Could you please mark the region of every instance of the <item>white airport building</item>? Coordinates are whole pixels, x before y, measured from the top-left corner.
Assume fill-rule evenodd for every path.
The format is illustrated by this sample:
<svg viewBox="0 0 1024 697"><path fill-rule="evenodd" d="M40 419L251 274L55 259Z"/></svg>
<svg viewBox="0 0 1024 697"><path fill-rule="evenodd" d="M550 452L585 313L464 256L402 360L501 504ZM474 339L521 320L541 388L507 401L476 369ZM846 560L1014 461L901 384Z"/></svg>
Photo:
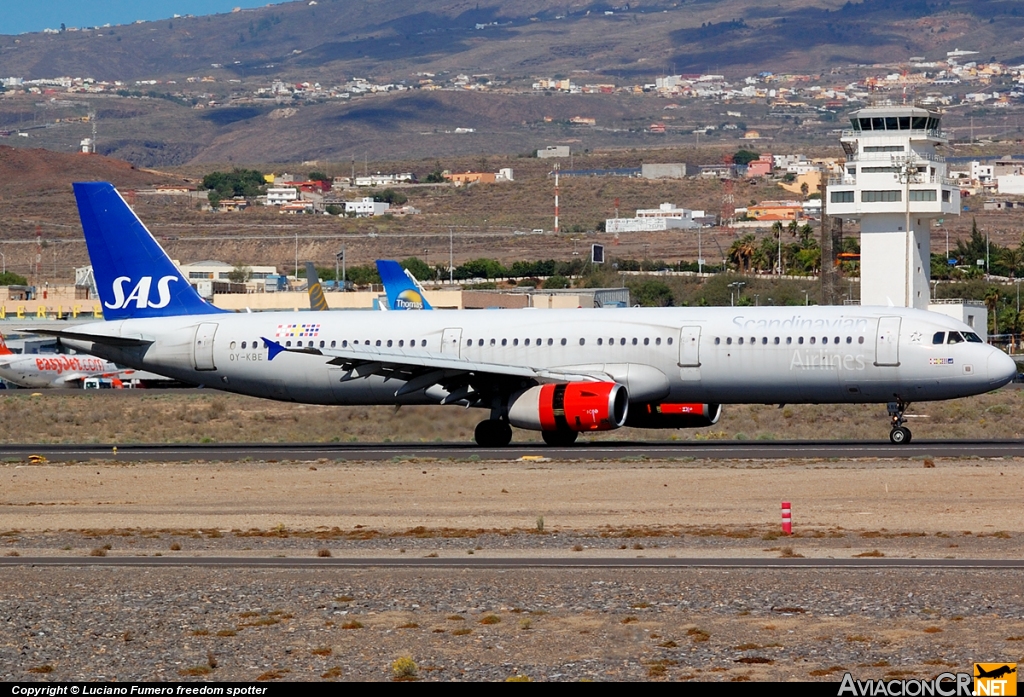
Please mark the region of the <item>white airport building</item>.
<svg viewBox="0 0 1024 697"><path fill-rule="evenodd" d="M663 203L656 209L637 209L635 218L614 218L605 220L605 231L611 233L661 231L672 229L693 229L701 226L694 218L704 217L704 211L695 211L683 208L679 208L670 203Z"/></svg>
<svg viewBox="0 0 1024 697"><path fill-rule="evenodd" d="M866 305L890 305L928 309L930 298L930 228L935 218L960 214L960 190L955 182L947 177L946 162L937 152L937 148L947 144L938 113L912 106L867 107L850 114L853 129L843 132L841 139L847 158L844 176L829 180L827 210L829 216L859 219L861 228L861 304Z"/></svg>

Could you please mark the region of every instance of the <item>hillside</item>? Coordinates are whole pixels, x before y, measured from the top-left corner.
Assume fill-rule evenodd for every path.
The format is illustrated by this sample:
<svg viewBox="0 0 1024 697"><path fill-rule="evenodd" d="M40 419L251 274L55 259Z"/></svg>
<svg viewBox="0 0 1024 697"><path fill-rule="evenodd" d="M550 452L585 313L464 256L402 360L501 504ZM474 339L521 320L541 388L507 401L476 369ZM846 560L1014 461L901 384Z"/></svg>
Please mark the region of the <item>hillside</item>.
<svg viewBox="0 0 1024 697"><path fill-rule="evenodd" d="M220 15L182 18L82 31L0 37L0 74L30 78L78 75L107 80L159 79L198 73L242 78L263 75L325 80L354 75L407 79L419 72L463 71L518 77L578 71L624 77L706 71L737 75L758 71L811 71L838 65L901 61L915 55L936 58L957 47L980 48L1002 61L1019 63L1024 52L1019 40L1024 28L1024 11L1015 0L850 0L781 0L768 6L755 0L644 0L613 8L611 3L492 0L395 0L381 4L352 0L285 3Z"/></svg>

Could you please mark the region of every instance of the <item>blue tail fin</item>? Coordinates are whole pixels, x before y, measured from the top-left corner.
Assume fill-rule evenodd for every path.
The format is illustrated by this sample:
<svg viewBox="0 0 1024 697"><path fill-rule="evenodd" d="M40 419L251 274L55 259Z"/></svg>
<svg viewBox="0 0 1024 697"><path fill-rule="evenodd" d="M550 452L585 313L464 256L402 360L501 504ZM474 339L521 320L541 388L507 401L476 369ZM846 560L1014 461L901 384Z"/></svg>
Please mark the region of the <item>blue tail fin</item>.
<svg viewBox="0 0 1024 697"><path fill-rule="evenodd" d="M161 247L112 185L104 182L73 183L82 224L105 319L112 320L135 318L217 313L222 311L206 302L181 274Z"/></svg>
<svg viewBox="0 0 1024 697"><path fill-rule="evenodd" d="M433 309L425 298L423 290L412 275L397 262L392 260L377 260L376 265L387 295L390 310L429 310Z"/></svg>

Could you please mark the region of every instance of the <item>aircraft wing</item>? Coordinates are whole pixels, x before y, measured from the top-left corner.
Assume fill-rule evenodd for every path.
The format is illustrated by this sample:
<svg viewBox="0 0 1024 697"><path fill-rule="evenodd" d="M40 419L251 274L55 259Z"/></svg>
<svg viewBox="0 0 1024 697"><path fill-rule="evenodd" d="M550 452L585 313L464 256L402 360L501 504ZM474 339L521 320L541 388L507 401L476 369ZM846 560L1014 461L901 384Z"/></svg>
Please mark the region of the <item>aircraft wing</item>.
<svg viewBox="0 0 1024 697"><path fill-rule="evenodd" d="M329 358L327 363L341 367L345 372L341 382L378 375L386 380L395 379L403 380L404 384L396 390L395 395L400 396L424 390L434 385L441 385L450 393L442 402L472 401L484 384L513 381L532 381L536 383L587 382L614 381L610 375L599 371L577 371L558 369L541 369L525 366L467 361L442 354L409 354L400 351L382 350L376 347L334 349L304 348L286 348L277 342L263 337L269 349L269 361L284 352Z"/></svg>
<svg viewBox="0 0 1024 697"><path fill-rule="evenodd" d="M154 341L136 337L112 336L108 335L87 333L44 327L37 328L25 328L24 331L42 335L53 336L72 340L97 343L117 347L138 347L151 345Z"/></svg>

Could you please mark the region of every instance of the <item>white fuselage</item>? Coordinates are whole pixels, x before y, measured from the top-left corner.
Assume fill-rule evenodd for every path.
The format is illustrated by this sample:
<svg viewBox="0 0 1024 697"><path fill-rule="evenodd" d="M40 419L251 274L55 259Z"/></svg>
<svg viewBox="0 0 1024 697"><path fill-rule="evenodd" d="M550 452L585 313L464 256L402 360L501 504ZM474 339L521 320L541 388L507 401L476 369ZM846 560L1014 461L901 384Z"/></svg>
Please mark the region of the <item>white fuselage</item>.
<svg viewBox="0 0 1024 697"><path fill-rule="evenodd" d="M21 387L30 388L64 387L73 386L86 378L107 375L117 375L123 370L107 360L88 355L44 354L12 354L0 356L0 378Z"/></svg>
<svg viewBox="0 0 1024 697"><path fill-rule="evenodd" d="M153 342L145 346L118 348L99 343L65 340L67 344L135 368L148 370L186 382L243 394L315 404L366 404L439 403L447 394L438 386L395 397L403 381L373 376L343 381L344 369L328 364L328 357L284 352L270 360L262 336L286 346L360 351L372 360L378 353L410 359L437 356L487 364L602 371L627 387L631 401L676 401L718 403L821 403L941 400L983 393L1009 382L1017 370L1011 358L985 343L932 343L938 332L970 332L971 328L949 317L909 308L852 307L671 308L445 311L390 313L356 312L280 312L181 316L96 323L78 327L79 332Z"/></svg>

